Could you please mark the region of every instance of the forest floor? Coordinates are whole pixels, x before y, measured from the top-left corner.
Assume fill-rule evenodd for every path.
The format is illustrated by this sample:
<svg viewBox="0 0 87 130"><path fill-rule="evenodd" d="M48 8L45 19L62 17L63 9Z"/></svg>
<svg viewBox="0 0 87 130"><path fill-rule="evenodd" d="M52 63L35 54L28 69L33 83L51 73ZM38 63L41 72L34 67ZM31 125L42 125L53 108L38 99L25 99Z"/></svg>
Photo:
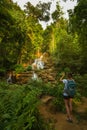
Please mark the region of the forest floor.
<svg viewBox="0 0 87 130"><path fill-rule="evenodd" d="M52 108L52 98L54 97L49 96L45 96L41 98L42 104L39 106L39 110L41 114L47 123L48 122L50 124L50 128L53 128L53 130L87 130L87 118L85 120L85 117L87 117L87 116L87 112L85 116L81 116L81 115L73 113L73 123L71 123L67 122L66 118L66 114L62 112L54 112L54 110ZM87 98L83 98L83 102L82 104L78 104L77 111L77 112L81 114L82 112L83 114L84 110L87 110Z"/></svg>

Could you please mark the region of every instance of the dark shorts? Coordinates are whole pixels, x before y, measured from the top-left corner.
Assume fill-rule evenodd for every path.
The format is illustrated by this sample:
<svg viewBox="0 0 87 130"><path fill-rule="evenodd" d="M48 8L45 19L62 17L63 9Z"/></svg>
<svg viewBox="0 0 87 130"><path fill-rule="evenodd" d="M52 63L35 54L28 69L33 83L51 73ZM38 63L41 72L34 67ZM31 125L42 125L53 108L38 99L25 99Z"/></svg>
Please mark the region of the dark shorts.
<svg viewBox="0 0 87 130"><path fill-rule="evenodd" d="M63 94L63 98L66 99L74 98L75 97L69 96L64 96Z"/></svg>

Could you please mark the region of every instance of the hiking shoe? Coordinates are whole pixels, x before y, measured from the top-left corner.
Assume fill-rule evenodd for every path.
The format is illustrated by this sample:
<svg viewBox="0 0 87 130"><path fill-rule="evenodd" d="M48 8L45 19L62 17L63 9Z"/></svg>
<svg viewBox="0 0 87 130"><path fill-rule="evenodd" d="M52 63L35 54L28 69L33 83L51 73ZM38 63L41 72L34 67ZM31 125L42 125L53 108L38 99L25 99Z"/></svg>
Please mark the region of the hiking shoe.
<svg viewBox="0 0 87 130"><path fill-rule="evenodd" d="M73 123L73 120L72 119L68 119L66 120L70 123Z"/></svg>

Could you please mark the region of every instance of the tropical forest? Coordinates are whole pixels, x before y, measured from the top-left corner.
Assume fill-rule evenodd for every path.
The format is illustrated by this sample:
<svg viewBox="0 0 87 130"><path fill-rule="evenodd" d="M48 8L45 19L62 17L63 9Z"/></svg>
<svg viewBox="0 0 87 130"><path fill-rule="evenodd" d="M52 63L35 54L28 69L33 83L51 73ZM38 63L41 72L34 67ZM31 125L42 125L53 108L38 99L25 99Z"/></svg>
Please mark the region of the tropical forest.
<svg viewBox="0 0 87 130"><path fill-rule="evenodd" d="M69 19L64 18L64 13L62 8L60 5L59 0L50 0L47 2L38 1L38 4L34 5L29 1L24 5L24 9L22 9L17 3L12 0L0 0L0 130L87 130L87 0L78 0L74 9L69 9L68 12ZM72 102L73 110L72 109L73 122L66 122L66 109L63 97L64 85L60 80L60 78L64 73L66 78L68 73L72 73L73 78L76 83L76 92ZM51 8L52 2L56 2L56 6L55 10L51 13ZM42 25L43 21L46 26L45 29ZM61 1L66 2L69 0L62 0ZM49 25L49 21L51 21ZM76 1L72 0L70 1Z"/></svg>

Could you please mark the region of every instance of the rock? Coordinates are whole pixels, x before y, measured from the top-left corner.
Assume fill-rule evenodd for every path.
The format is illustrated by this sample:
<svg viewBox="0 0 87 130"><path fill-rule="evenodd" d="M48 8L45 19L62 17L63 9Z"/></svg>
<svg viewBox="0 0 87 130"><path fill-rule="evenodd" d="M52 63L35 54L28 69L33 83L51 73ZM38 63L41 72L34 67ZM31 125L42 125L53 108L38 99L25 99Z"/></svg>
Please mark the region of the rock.
<svg viewBox="0 0 87 130"><path fill-rule="evenodd" d="M51 82L53 84L57 83L56 74L57 76L57 70L55 69L55 65L53 60L49 57L50 58L47 58L44 69L38 70L35 71L36 75L37 73L38 78L41 78L44 82L48 83L46 82ZM32 71L23 72L16 75L17 82L19 83L19 82L23 83L27 83L28 81L32 79L33 71L31 70Z"/></svg>

